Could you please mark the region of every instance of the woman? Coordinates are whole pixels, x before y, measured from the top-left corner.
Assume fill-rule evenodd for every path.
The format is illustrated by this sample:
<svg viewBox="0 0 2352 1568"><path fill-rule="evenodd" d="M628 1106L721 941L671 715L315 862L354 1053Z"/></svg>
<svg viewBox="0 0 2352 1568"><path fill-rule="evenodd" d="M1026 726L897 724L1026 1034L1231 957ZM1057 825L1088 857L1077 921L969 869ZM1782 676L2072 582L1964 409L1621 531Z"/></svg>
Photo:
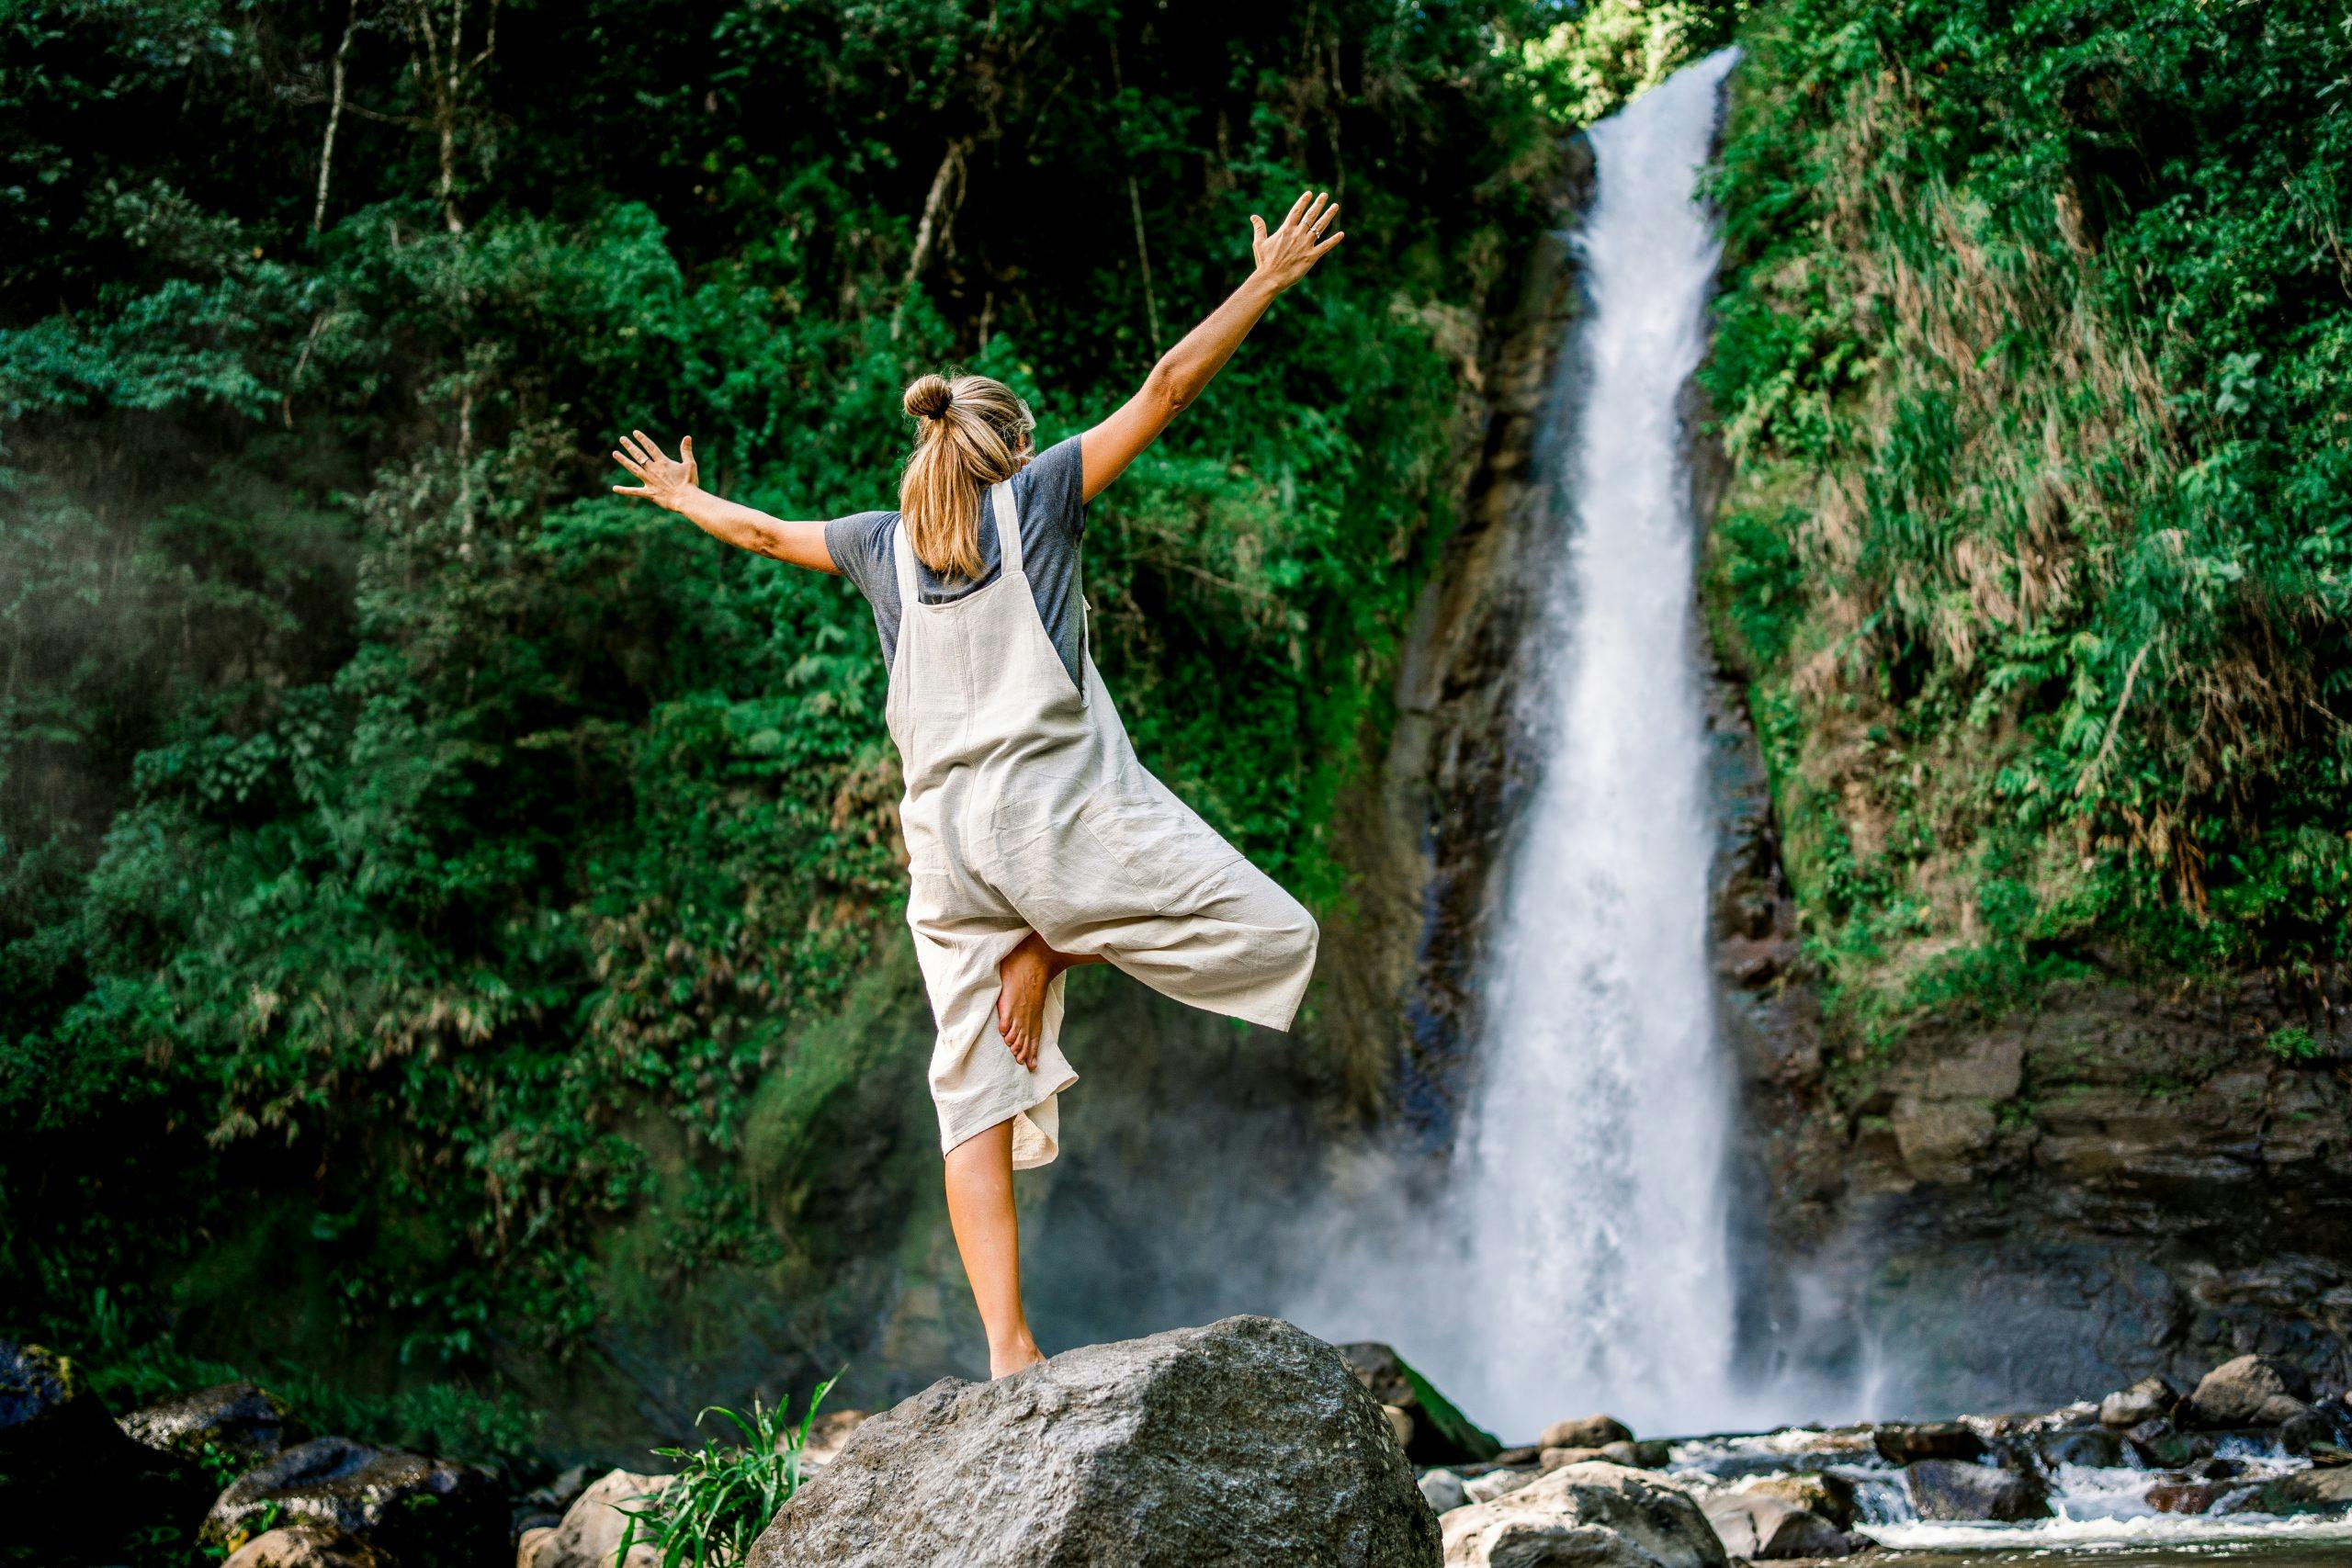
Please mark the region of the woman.
<svg viewBox="0 0 2352 1568"><path fill-rule="evenodd" d="M871 601L889 674L886 715L905 773L901 817L912 880L908 912L938 1031L929 1077L939 1116L951 1223L988 1336L992 1377L1042 1360L1023 1310L1012 1170L1047 1163L1057 1154L1057 1094L1077 1079L1059 1046L1065 969L1105 961L1182 1002L1286 1030L1313 968L1318 931L1308 913L1172 795L1137 760L1090 656L1078 567L1082 513L1209 383L1267 308L1341 240L1329 196L1307 192L1272 232L1254 214L1251 276L1154 367L1139 391L1103 423L1033 457L1031 412L1006 387L984 377L922 377L903 401L921 432L902 479L900 509L817 522L779 520L700 491L689 436L673 462L639 431L613 457L640 482L613 489L677 511L719 539L797 566L848 575Z"/></svg>

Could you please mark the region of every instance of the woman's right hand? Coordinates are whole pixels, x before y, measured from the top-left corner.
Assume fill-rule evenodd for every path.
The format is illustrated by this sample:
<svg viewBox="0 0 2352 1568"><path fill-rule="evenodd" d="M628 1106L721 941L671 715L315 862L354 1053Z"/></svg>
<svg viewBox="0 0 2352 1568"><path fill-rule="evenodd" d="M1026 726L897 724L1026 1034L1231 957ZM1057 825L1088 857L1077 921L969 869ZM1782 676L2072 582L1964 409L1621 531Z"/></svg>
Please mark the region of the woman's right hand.
<svg viewBox="0 0 2352 1568"><path fill-rule="evenodd" d="M1344 239L1344 231L1323 235L1339 210L1328 194L1310 191L1303 192L1280 226L1270 233L1261 216L1252 214L1253 251L1257 272L1279 290L1287 288L1301 280L1322 256Z"/></svg>
<svg viewBox="0 0 2352 1568"><path fill-rule="evenodd" d="M684 439L680 459L673 461L640 430L622 438L621 449L613 451L613 458L640 480L639 486L613 486L614 493L648 499L670 511L680 511L687 496L698 490L698 473L694 457L691 435Z"/></svg>

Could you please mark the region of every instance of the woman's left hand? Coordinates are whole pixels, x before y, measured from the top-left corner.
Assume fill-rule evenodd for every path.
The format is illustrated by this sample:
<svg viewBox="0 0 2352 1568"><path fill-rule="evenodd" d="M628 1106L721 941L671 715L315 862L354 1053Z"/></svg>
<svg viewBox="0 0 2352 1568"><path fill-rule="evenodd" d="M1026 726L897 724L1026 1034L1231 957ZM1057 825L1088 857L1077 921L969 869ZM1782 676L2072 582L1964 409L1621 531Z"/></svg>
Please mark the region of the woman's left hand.
<svg viewBox="0 0 2352 1568"><path fill-rule="evenodd" d="M687 496L698 490L698 475L690 435L683 440L680 459L673 461L640 430L622 439L621 448L612 452L613 458L642 482L637 486L613 486L616 494L646 498L667 510L679 511Z"/></svg>

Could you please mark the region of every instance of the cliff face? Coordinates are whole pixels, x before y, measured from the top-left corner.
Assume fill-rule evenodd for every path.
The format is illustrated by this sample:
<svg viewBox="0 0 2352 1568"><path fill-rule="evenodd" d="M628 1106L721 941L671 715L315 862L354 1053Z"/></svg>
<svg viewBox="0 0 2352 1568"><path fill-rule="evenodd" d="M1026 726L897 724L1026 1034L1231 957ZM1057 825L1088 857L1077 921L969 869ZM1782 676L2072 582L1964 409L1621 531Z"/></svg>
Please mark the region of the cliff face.
<svg viewBox="0 0 2352 1568"><path fill-rule="evenodd" d="M1713 910L1720 1021L1743 1079L1748 1349L1758 1363L1825 1360L1870 1369L1893 1416L2052 1403L2159 1371L2180 1381L2248 1350L2292 1357L2330 1387L2352 1379L2352 988L2344 976L2293 987L2251 978L2220 986L2122 972L2063 983L2000 1012L1929 1015L1875 1043L1823 1016L1816 976L1807 967L1742 673L1723 661L1708 694L1719 839ZM1713 517L1729 475L1702 402L1693 398L1691 473L1702 518Z"/></svg>

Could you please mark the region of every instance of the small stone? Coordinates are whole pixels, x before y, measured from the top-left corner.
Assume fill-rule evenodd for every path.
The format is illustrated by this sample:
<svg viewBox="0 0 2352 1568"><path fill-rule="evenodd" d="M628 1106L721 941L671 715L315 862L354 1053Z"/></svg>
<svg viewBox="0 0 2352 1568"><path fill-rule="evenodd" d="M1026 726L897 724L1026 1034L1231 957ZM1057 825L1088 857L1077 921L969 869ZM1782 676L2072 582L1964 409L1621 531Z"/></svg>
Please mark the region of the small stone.
<svg viewBox="0 0 2352 1568"><path fill-rule="evenodd" d="M1720 1492L1702 1502L1702 1511L1729 1555L1754 1561L1840 1557L1853 1551L1845 1533L1825 1519L1788 1501L1759 1492Z"/></svg>
<svg viewBox="0 0 2352 1568"><path fill-rule="evenodd" d="M2161 1376L2149 1376L2125 1389L2107 1395L2098 1409L2100 1424L2113 1428L2129 1428L2167 1416L2178 1399L2177 1392Z"/></svg>
<svg viewBox="0 0 2352 1568"><path fill-rule="evenodd" d="M1730 1568L1724 1549L1699 1506L1683 1488L1652 1473L1598 1461L1557 1469L1502 1498L1453 1511L1443 1517L1444 1568Z"/></svg>
<svg viewBox="0 0 2352 1568"><path fill-rule="evenodd" d="M1807 1510L1843 1530L1852 1530L1858 1517L1858 1500L1852 1482L1826 1471L1758 1477L1742 1483L1735 1489L1737 1494L1769 1495Z"/></svg>
<svg viewBox="0 0 2352 1568"><path fill-rule="evenodd" d="M1905 1466L1922 1461L1973 1461L1988 1452L1982 1436L1959 1421L1913 1424L1889 1424L1873 1428L1873 1441L1879 1454L1890 1463Z"/></svg>
<svg viewBox="0 0 2352 1568"><path fill-rule="evenodd" d="M1419 1479L1418 1483L1423 1496L1434 1512L1442 1515L1453 1508L1465 1506L1468 1502L1464 1483L1459 1475L1448 1469L1437 1468L1424 1472Z"/></svg>
<svg viewBox="0 0 2352 1568"><path fill-rule="evenodd" d="M2198 1426L2213 1428L2279 1426L2311 1408L2303 1401L2309 1388L2299 1367L2278 1359L2249 1354L2229 1360L2207 1373L2186 1402L2188 1416Z"/></svg>
<svg viewBox="0 0 2352 1568"><path fill-rule="evenodd" d="M132 1412L117 1422L126 1435L152 1450L199 1458L208 1448L247 1467L266 1461L305 1435L284 1400L252 1382L230 1382L213 1386Z"/></svg>
<svg viewBox="0 0 2352 1568"><path fill-rule="evenodd" d="M1915 1508L1922 1519L1947 1521L1981 1520L2012 1522L2046 1517L2050 1515L2046 1494L2040 1483L1990 1466L1952 1460L1923 1460L1909 1464L1905 1471Z"/></svg>
<svg viewBox="0 0 2352 1568"><path fill-rule="evenodd" d="M1599 1448L1546 1446L1540 1450L1539 1464L1541 1470L1547 1472L1572 1464L1600 1461L1603 1460L1602 1450Z"/></svg>
<svg viewBox="0 0 2352 1568"><path fill-rule="evenodd" d="M2150 1486L2145 1495L2147 1503L2159 1513L2195 1515L2210 1512L2234 1486L2220 1482L2204 1482L2175 1479L2156 1482Z"/></svg>
<svg viewBox="0 0 2352 1568"><path fill-rule="evenodd" d="M632 1522L628 1512L640 1509L675 1480L673 1476L631 1472L616 1468L584 1489L571 1503L560 1522L526 1562L518 1552L518 1568L615 1568L622 1539ZM627 1558L619 1560L619 1568L656 1568L660 1555L647 1529L640 1525Z"/></svg>
<svg viewBox="0 0 2352 1568"><path fill-rule="evenodd" d="M1631 1429L1613 1417L1604 1414L1595 1414L1579 1418L1556 1421L1546 1427L1538 1440L1538 1449L1581 1449L1597 1450L1608 1443L1631 1440L1634 1435Z"/></svg>

